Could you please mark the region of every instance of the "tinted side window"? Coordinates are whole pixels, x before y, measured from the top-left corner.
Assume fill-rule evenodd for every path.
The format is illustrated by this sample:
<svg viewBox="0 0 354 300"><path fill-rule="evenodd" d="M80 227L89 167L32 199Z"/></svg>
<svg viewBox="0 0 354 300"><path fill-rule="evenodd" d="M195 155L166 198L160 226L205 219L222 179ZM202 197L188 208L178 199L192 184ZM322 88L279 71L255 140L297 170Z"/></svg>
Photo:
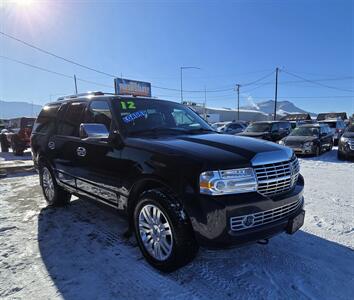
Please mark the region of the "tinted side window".
<svg viewBox="0 0 354 300"><path fill-rule="evenodd" d="M194 122L191 116L186 113L186 111L181 110L177 109L174 109L172 113L172 115L174 119L176 126L180 126L193 124Z"/></svg>
<svg viewBox="0 0 354 300"><path fill-rule="evenodd" d="M290 124L288 123L280 123L279 125L279 129L282 130L286 130L290 128Z"/></svg>
<svg viewBox="0 0 354 300"><path fill-rule="evenodd" d="M85 121L83 122L88 123L97 123L104 124L109 131L111 127L112 117L111 111L109 105L106 101L92 101L90 104L86 114Z"/></svg>
<svg viewBox="0 0 354 300"><path fill-rule="evenodd" d="M83 124L83 121L84 111L86 107L86 103L80 102L73 102L75 103L70 103L67 108L63 119L60 123L58 130L58 134L60 135L69 136L73 136L78 137L79 135L79 127L82 122Z"/></svg>
<svg viewBox="0 0 354 300"><path fill-rule="evenodd" d="M53 130L55 127L56 118L58 110L60 106L60 104L57 105L45 106L44 106L42 110L38 116L34 125L33 130L36 133L40 133L45 134Z"/></svg>
<svg viewBox="0 0 354 300"><path fill-rule="evenodd" d="M279 129L279 123L274 123L272 126L272 131L278 131Z"/></svg>

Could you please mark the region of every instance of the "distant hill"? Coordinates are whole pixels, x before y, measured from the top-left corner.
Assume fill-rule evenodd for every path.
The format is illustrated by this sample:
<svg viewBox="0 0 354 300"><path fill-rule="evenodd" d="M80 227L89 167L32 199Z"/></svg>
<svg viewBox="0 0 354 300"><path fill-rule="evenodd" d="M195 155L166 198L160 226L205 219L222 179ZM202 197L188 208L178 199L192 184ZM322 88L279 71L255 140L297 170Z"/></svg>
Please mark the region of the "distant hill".
<svg viewBox="0 0 354 300"><path fill-rule="evenodd" d="M19 117L36 117L39 113L42 107L42 106L25 102L13 102L1 101L0 99L0 119L7 119Z"/></svg>
<svg viewBox="0 0 354 300"><path fill-rule="evenodd" d="M300 113L308 113L308 112L294 105L292 102L288 101L278 101L277 104L277 114L283 116L287 114ZM262 102L256 103L255 103L251 105L243 106L242 109L256 110L268 114L273 114L274 110L274 100L270 100ZM316 114L314 113L310 113L311 116L316 116Z"/></svg>

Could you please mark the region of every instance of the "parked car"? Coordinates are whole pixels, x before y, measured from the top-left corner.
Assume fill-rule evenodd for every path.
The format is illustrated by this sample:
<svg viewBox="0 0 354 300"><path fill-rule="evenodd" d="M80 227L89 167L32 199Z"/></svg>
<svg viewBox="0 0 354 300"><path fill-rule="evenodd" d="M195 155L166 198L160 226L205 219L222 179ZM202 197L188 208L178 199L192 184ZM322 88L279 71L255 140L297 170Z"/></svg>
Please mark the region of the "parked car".
<svg viewBox="0 0 354 300"><path fill-rule="evenodd" d="M221 126L217 128L217 131L221 133L230 134L235 134L243 132L247 126L242 122L238 122L232 121L234 122L225 122L224 125Z"/></svg>
<svg viewBox="0 0 354 300"><path fill-rule="evenodd" d="M341 119L329 119L327 120L319 121L319 123L323 123L327 124L330 128L334 136L334 145L338 145L338 142L346 127L346 126L343 120Z"/></svg>
<svg viewBox="0 0 354 300"><path fill-rule="evenodd" d="M216 123L212 123L210 126L215 130L219 132L220 128L224 127L227 122L214 122Z"/></svg>
<svg viewBox="0 0 354 300"><path fill-rule="evenodd" d="M15 155L23 155L23 153L26 149L30 148L30 138L32 130L33 125L36 119L34 118L21 117L23 118L16 118L8 120L7 128L8 132L6 133L7 139L14 154Z"/></svg>
<svg viewBox="0 0 354 300"><path fill-rule="evenodd" d="M241 136L246 136L251 137L258 138L271 141L276 142L280 140L289 134L291 130L291 126L290 122L286 121L258 121L260 122L255 122L249 125L245 130L245 131L239 134Z"/></svg>
<svg viewBox="0 0 354 300"><path fill-rule="evenodd" d="M299 163L292 150L274 143L265 143L254 139L216 133L207 123L190 109L178 103L147 98L108 95L96 92L85 96L70 96L47 105L39 114L31 140L34 163L39 170L40 182L48 205L57 206L68 204L72 194L102 202L120 211L127 218L130 230L135 233L141 252L151 265L163 271L172 271L186 264L196 255L199 245L207 247L221 247L265 240L281 232L292 234L302 226L304 221L303 198L304 181L299 172Z"/></svg>
<svg viewBox="0 0 354 300"><path fill-rule="evenodd" d="M354 124L352 124L347 127L340 139L338 145L338 149L337 156L338 154L338 159L342 160L354 157Z"/></svg>
<svg viewBox="0 0 354 300"><path fill-rule="evenodd" d="M332 149L333 145L333 134L331 130L327 124L309 124L307 125L302 125L296 128L286 137L279 141L279 144L284 145L293 149L296 154L312 154L318 156L324 151Z"/></svg>

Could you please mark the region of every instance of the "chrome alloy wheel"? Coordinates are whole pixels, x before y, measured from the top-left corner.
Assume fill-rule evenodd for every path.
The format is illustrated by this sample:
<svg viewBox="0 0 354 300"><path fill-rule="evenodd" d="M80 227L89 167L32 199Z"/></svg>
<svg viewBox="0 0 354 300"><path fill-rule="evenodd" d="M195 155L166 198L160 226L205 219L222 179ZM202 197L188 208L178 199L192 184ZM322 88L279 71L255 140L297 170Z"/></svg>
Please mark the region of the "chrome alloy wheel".
<svg viewBox="0 0 354 300"><path fill-rule="evenodd" d="M138 223L139 228L140 236L145 248L153 258L157 260L162 261L166 260L170 255L172 251L173 245L173 238L171 228L167 218L161 210L157 206L150 204L146 204L148 205L143 206L139 214L139 218Z"/></svg>
<svg viewBox="0 0 354 300"><path fill-rule="evenodd" d="M51 173L50 172L48 169L49 168L44 167L43 169L42 178L43 189L48 202L52 202L53 201L55 192L54 188L54 184Z"/></svg>

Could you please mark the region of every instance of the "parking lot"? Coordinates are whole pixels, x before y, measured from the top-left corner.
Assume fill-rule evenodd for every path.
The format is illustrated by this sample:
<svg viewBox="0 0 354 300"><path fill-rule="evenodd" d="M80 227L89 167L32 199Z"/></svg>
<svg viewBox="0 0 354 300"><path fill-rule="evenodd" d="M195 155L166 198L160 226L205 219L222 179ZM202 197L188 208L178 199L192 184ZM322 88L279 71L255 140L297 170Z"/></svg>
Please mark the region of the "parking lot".
<svg viewBox="0 0 354 300"><path fill-rule="evenodd" d="M39 186L37 174L32 172L14 174L0 180L0 283L0 298L11 299L112 299L122 298L137 299L229 299L285 299L335 299L350 299L354 293L354 205L353 201L354 187L354 164L337 161L335 149L319 157L300 159L302 172L305 178L306 220L303 229L293 236L283 234L273 239L265 246L256 244L234 249L213 251L202 249L195 260L184 268L168 275L160 273L146 263L133 239L127 240L123 237L125 223L112 211L89 201L74 199L69 207L59 208L47 208Z"/></svg>

